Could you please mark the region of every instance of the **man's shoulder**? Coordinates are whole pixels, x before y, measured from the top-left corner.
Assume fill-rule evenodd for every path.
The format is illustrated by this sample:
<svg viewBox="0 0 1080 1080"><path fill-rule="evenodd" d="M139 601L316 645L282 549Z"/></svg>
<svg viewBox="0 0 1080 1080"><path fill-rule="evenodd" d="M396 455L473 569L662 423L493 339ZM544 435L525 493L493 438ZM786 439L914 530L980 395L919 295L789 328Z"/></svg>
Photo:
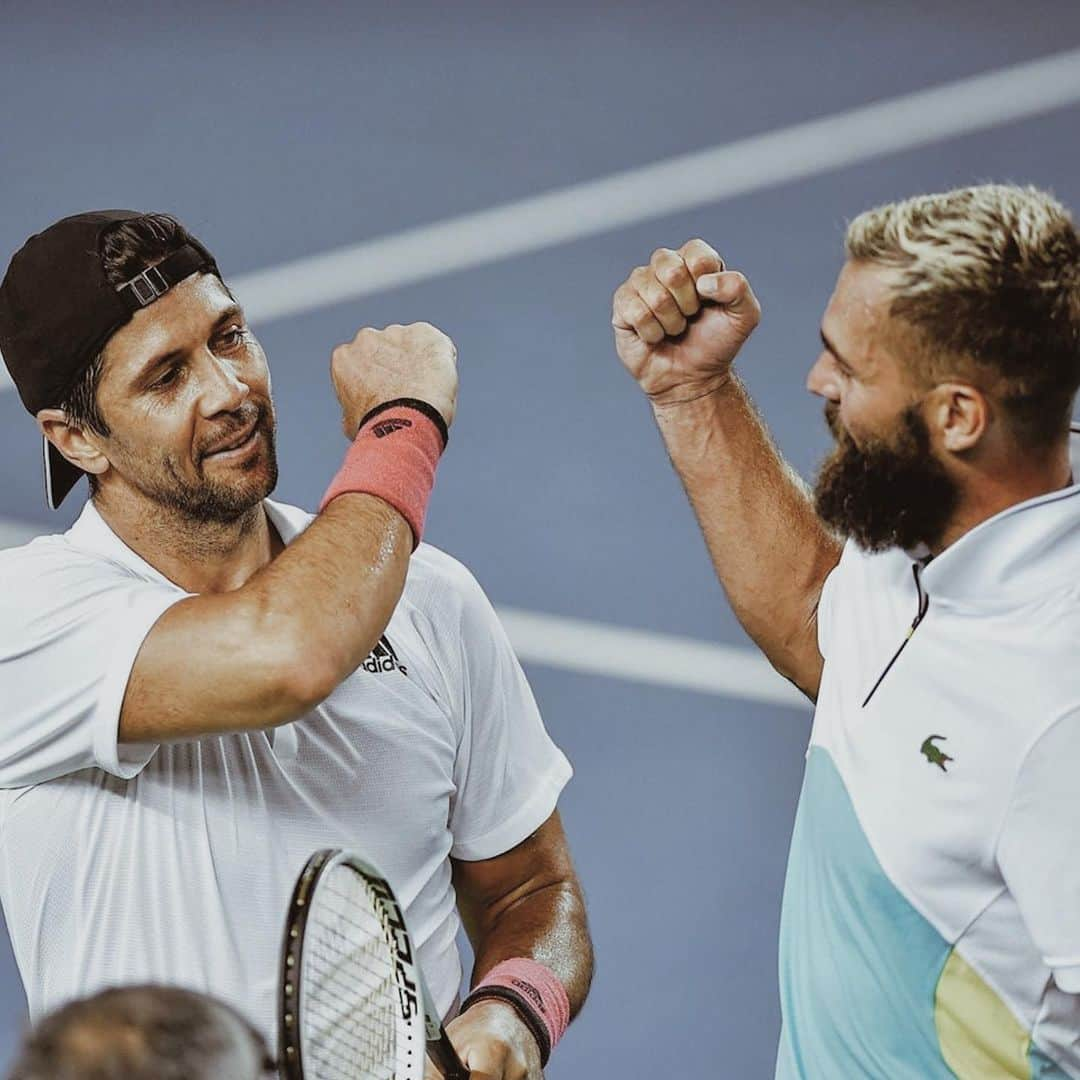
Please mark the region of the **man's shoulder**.
<svg viewBox="0 0 1080 1080"><path fill-rule="evenodd" d="M451 612L458 612L464 607L485 597L473 573L457 558L428 543L421 543L412 555L405 590L405 600L425 610L444 616Z"/></svg>
<svg viewBox="0 0 1080 1080"><path fill-rule="evenodd" d="M22 544L0 550L0 578L7 587L16 587L30 580L59 574L66 575L98 571L107 572L111 564L108 560L97 554L83 550L70 542L68 535L59 533L38 536Z"/></svg>
<svg viewBox="0 0 1080 1080"><path fill-rule="evenodd" d="M73 544L64 533L38 537L20 546L0 550L0 640L16 638L32 625L40 633L46 625L61 626L104 603L111 602L108 598L132 585L132 575L124 567L95 552L84 550Z"/></svg>

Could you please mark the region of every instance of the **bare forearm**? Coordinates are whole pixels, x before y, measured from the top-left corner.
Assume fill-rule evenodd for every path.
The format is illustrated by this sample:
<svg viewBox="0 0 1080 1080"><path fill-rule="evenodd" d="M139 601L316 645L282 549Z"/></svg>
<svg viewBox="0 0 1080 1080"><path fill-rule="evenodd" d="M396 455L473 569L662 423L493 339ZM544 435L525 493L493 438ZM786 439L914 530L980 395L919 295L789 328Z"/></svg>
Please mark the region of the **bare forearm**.
<svg viewBox="0 0 1080 1080"><path fill-rule="evenodd" d="M302 653L304 666L330 689L356 669L370 652L389 621L403 589L413 542L412 531L398 512L378 498L364 494L349 494L337 497L295 542L248 583L269 627L288 624L287 636Z"/></svg>
<svg viewBox="0 0 1080 1080"><path fill-rule="evenodd" d="M474 985L500 961L518 957L529 957L548 967L566 988L573 1017L581 1009L588 992L593 972L593 952L588 928L584 901L576 881L564 881L525 891L489 913L480 923L469 928L476 954L472 981Z"/></svg>
<svg viewBox="0 0 1080 1080"><path fill-rule="evenodd" d="M716 573L740 622L777 668L805 689L807 630L812 624L822 583L839 558L842 545L819 521L804 483L783 460L741 382L732 373L718 391L691 402L654 407L656 422L698 518Z"/></svg>

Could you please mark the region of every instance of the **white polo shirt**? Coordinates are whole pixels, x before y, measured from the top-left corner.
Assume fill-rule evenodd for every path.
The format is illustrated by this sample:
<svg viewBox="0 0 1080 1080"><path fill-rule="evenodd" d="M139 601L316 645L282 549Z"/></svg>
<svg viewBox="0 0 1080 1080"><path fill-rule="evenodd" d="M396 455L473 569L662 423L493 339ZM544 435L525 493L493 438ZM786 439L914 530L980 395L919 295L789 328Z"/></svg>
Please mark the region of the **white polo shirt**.
<svg viewBox="0 0 1080 1080"><path fill-rule="evenodd" d="M161 982L212 992L237 1006L274 1040L277 961L287 904L296 875L314 849L333 845L356 849L381 867L403 901L435 1003L444 1012L452 1006L462 975L455 939L459 926L448 856L477 861L503 853L527 837L550 816L572 769L547 735L529 687L493 610L469 571L448 555L423 544L412 558L403 596L373 656L313 712L282 728L150 746L117 745L118 716L129 674L142 641L164 610L187 595L120 542L89 502L72 530L0 553L0 853L0 896L33 1018L76 996L113 984ZM313 520L302 510L267 501L268 514L287 544Z"/></svg>
<svg viewBox="0 0 1080 1080"><path fill-rule="evenodd" d="M821 597L818 638L825 664L790 857L782 917L780 974L784 1023L777 1078L867 1077L900 1080L1080 1077L1080 484L1015 506L982 523L928 563L896 551L869 556L849 542ZM920 610L922 619L900 650ZM1074 436L1074 476L1080 476Z"/></svg>

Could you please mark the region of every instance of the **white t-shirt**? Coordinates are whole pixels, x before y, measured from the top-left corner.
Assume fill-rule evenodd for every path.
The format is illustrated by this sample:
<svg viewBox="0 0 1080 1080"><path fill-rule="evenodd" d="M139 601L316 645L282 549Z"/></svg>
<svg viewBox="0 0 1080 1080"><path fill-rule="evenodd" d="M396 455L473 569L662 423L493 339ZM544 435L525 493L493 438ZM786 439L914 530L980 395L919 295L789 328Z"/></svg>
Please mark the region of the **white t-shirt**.
<svg viewBox="0 0 1080 1080"><path fill-rule="evenodd" d="M879 1076L897 1080L1080 1077L1080 484L1011 507L972 530L930 562L895 551L868 555L849 542L823 590L818 616L819 643L825 662L785 888L781 935L781 992L784 1020L777 1074L779 1078ZM1080 476L1080 449L1074 441L1074 475Z"/></svg>
<svg viewBox="0 0 1080 1080"><path fill-rule="evenodd" d="M459 925L448 857L478 861L501 854L526 838L550 816L572 769L546 733L529 687L493 610L469 571L448 555L423 544L412 558L404 594L377 649L317 710L281 728L157 745L117 745L118 716L129 674L144 636L167 608L187 595L120 542L89 502L72 530L0 553L0 896L33 1017L107 985L158 981L208 991L234 1003L274 1040L277 960L293 880L312 851L329 845L355 849L380 867L402 899L437 1008L451 1008L462 976L455 940ZM287 544L313 520L304 511L267 501L268 514Z"/></svg>

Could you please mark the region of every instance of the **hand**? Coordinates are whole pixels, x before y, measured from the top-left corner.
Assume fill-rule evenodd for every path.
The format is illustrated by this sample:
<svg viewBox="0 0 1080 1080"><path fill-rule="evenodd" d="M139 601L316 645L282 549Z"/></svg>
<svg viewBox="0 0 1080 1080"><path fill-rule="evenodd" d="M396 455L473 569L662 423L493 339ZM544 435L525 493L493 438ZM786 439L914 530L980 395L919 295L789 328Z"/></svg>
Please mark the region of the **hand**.
<svg viewBox="0 0 1080 1080"><path fill-rule="evenodd" d="M384 402L405 397L419 399L437 409L449 427L455 415L457 390L456 349L449 337L428 323L415 323L407 326L391 325L382 330L362 328L351 342L337 346L332 352L331 371L335 391L343 410L343 427L347 438L353 438L363 417L373 408Z"/></svg>
<svg viewBox="0 0 1080 1080"><path fill-rule="evenodd" d="M683 403L711 392L726 383L735 356L760 319L760 307L744 275L727 269L717 252L702 240L695 238L677 250L657 249L648 266L637 267L614 294L612 323L619 357L655 405Z"/></svg>
<svg viewBox="0 0 1080 1080"><path fill-rule="evenodd" d="M476 1003L447 1025L447 1032L464 1065L470 1072L472 1080L543 1080L539 1048L535 1038L512 1006L502 1001L486 1000ZM424 1080L440 1080L439 1073L428 1061Z"/></svg>

